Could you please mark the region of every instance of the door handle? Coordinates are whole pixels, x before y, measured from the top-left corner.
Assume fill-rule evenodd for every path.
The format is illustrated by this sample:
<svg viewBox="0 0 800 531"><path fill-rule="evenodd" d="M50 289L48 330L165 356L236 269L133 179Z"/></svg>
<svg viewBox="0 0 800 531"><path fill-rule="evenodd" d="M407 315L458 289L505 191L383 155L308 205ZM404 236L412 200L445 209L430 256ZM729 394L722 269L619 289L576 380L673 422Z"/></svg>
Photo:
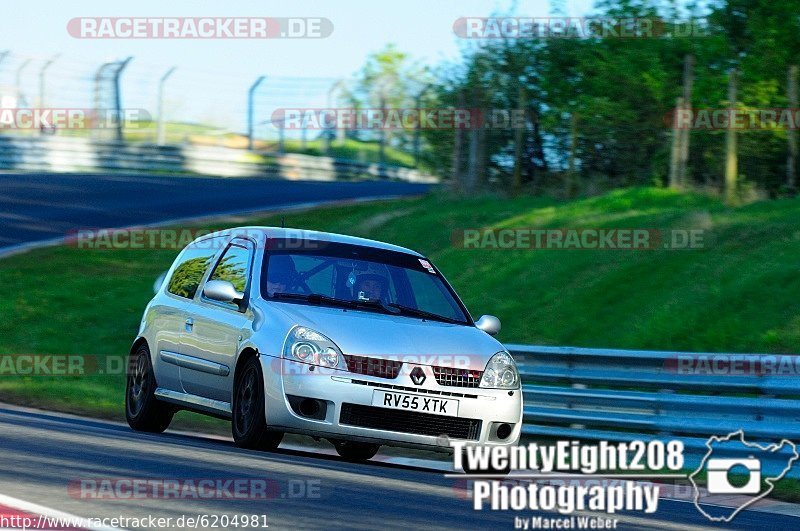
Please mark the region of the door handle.
<svg viewBox="0 0 800 531"><path fill-rule="evenodd" d="M185 327L187 332L191 332L193 327L193 325L194 323L192 318L187 318L185 322Z"/></svg>

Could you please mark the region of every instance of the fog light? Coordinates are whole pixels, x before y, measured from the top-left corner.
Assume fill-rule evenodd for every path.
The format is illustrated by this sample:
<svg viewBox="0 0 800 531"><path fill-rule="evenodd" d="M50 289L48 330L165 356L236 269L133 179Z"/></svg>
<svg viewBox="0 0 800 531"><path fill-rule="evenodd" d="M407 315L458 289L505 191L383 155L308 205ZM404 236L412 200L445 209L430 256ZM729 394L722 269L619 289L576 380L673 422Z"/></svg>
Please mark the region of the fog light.
<svg viewBox="0 0 800 531"><path fill-rule="evenodd" d="M307 398L300 402L299 406L299 410L302 415L308 417L315 417L319 412L320 408L318 400Z"/></svg>
<svg viewBox="0 0 800 531"><path fill-rule="evenodd" d="M496 432L497 437L502 440L506 439L512 434L512 429L511 425L505 423L498 426Z"/></svg>
<svg viewBox="0 0 800 531"><path fill-rule="evenodd" d="M294 413L306 419L321 420L325 420L327 413L328 403L323 400L307 397L303 397L291 395L286 395L288 401Z"/></svg>

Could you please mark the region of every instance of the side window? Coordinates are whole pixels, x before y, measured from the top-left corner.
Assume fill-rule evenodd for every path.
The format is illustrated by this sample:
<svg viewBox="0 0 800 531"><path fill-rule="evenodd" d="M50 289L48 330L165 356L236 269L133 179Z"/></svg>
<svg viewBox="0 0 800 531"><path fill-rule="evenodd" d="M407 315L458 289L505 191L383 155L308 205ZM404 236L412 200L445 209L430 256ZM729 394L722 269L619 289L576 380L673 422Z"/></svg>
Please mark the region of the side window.
<svg viewBox="0 0 800 531"><path fill-rule="evenodd" d="M407 270L407 274L414 293L416 297L416 305L418 309L434 313L455 319L463 319L461 312L447 292L445 287L430 274L412 270Z"/></svg>
<svg viewBox="0 0 800 531"><path fill-rule="evenodd" d="M250 250L240 245L233 243L225 252L215 267L213 272L208 280L217 280L228 281L234 286L237 291L242 292L246 290L250 276L250 263L251 255ZM239 309L236 304L232 303L227 305L234 309Z"/></svg>
<svg viewBox="0 0 800 531"><path fill-rule="evenodd" d="M181 297L192 299L195 295L200 283L216 253L217 247L206 242L199 242L188 247L182 252L178 259L179 263L174 270L167 287L168 292Z"/></svg>

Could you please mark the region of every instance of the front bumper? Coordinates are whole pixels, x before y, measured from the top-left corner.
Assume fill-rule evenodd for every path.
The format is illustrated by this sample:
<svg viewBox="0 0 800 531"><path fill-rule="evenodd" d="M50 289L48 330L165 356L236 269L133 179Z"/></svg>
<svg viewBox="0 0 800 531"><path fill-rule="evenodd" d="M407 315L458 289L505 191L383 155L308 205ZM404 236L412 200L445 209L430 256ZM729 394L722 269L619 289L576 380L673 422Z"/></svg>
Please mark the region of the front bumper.
<svg viewBox="0 0 800 531"><path fill-rule="evenodd" d="M272 429L334 439L338 438L389 445L415 447L450 452L449 439L467 440L473 443L495 445L516 445L520 436L522 421L522 390L505 390L443 386L437 383L430 366L419 365L427 375L423 385L415 385L406 371L394 379L382 378L316 367L282 358L262 356L262 366L265 377L265 404L267 425ZM458 401L458 416L450 417L372 406L374 392L388 391L426 398L443 398ZM309 418L298 413L289 402L288 395L295 401L306 398L325 402L324 416ZM498 436L498 428L504 424L509 425L499 431L511 429L510 434L502 438Z"/></svg>

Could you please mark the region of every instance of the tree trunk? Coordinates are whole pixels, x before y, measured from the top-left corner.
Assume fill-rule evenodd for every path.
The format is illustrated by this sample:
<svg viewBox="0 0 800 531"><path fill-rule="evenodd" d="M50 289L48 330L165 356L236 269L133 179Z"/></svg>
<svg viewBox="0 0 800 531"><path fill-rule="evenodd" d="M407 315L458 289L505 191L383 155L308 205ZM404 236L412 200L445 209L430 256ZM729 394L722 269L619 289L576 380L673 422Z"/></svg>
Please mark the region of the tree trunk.
<svg viewBox="0 0 800 531"><path fill-rule="evenodd" d="M726 134L726 152L725 175L725 200L729 205L736 203L737 189L738 169L737 146L737 139L736 130L732 123L730 123ZM731 69L729 76L728 97L728 105L732 112L735 110L737 101L737 73L736 69Z"/></svg>

